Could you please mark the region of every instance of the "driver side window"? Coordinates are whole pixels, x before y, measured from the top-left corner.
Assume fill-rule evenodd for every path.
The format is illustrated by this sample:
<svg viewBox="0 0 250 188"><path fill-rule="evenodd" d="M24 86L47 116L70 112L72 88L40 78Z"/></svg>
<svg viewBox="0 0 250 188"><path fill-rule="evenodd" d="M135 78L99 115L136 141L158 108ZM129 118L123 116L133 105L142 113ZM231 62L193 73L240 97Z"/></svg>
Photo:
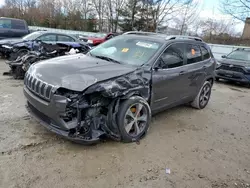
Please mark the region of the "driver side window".
<svg viewBox="0 0 250 188"><path fill-rule="evenodd" d="M183 66L184 62L184 45L180 43L176 43L178 44L173 44L167 48L161 56L159 61L158 63L158 67L162 69L174 68L178 67Z"/></svg>

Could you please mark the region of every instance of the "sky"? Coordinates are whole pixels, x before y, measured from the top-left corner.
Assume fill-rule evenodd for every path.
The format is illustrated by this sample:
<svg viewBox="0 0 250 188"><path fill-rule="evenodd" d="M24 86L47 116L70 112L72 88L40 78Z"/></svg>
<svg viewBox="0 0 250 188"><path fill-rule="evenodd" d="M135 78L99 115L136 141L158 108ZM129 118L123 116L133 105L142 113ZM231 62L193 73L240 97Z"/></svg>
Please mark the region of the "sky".
<svg viewBox="0 0 250 188"><path fill-rule="evenodd" d="M197 0L200 1L203 3L203 7L201 12L200 15L201 18L210 18L224 20L230 21L228 20L233 20L233 18L231 16L223 14L220 10L220 1L218 0ZM242 32L244 27L244 23L239 21L236 21L235 26L235 30L238 32Z"/></svg>
<svg viewBox="0 0 250 188"><path fill-rule="evenodd" d="M203 18L207 18L222 19L228 20L232 19L231 17L220 12L219 7L220 9L219 0L196 0L203 4L202 11L200 13L200 17ZM237 32L241 32L243 30L244 24L245 23L240 22L236 24L235 23L235 28ZM4 0L0 0L0 8L2 4L3 6Z"/></svg>

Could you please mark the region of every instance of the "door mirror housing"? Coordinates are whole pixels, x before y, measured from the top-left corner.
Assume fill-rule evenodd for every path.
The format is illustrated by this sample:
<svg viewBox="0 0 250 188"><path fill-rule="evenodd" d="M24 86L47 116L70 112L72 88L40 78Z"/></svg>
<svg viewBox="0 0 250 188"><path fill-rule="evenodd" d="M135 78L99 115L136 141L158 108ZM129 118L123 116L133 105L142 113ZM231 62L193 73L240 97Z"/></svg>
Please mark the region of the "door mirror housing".
<svg viewBox="0 0 250 188"><path fill-rule="evenodd" d="M161 57L160 58L155 65L154 64L153 70L158 71L160 69L162 69L162 66L164 62L163 61Z"/></svg>
<svg viewBox="0 0 250 188"><path fill-rule="evenodd" d="M226 55L222 55L221 57L224 58L226 58Z"/></svg>

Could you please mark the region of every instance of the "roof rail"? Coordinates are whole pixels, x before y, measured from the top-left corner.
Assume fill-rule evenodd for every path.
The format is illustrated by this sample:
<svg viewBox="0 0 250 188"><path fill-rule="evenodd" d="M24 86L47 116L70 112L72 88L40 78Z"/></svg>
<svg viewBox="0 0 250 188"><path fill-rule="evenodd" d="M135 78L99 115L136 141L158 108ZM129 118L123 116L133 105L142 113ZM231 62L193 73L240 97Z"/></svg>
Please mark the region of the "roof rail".
<svg viewBox="0 0 250 188"><path fill-rule="evenodd" d="M197 37L188 36L182 35L170 35L172 36L168 36L167 35L166 40L181 39L186 39L199 41L203 41L201 38Z"/></svg>
<svg viewBox="0 0 250 188"><path fill-rule="evenodd" d="M137 31L131 31L123 33L123 35L129 34L133 34L144 35L156 35L160 33L149 32Z"/></svg>

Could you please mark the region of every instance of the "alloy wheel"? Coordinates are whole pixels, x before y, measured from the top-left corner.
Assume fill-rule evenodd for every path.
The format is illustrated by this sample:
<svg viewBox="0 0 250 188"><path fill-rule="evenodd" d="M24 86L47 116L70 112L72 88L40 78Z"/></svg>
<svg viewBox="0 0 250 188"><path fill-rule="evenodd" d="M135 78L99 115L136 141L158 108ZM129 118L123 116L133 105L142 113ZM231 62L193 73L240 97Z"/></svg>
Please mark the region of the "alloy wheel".
<svg viewBox="0 0 250 188"><path fill-rule="evenodd" d="M131 136L134 137L138 136L139 134L143 132L147 124L148 119L148 115L146 107L144 105L140 103L136 103L136 104L131 105L126 112L124 120L124 124L126 132Z"/></svg>
<svg viewBox="0 0 250 188"><path fill-rule="evenodd" d="M211 93L211 89L210 84L209 86L208 84L204 86L200 95L200 100L199 98L200 106L206 106L210 98Z"/></svg>

